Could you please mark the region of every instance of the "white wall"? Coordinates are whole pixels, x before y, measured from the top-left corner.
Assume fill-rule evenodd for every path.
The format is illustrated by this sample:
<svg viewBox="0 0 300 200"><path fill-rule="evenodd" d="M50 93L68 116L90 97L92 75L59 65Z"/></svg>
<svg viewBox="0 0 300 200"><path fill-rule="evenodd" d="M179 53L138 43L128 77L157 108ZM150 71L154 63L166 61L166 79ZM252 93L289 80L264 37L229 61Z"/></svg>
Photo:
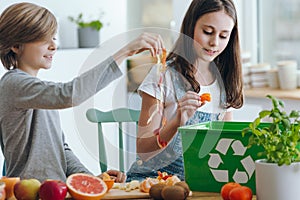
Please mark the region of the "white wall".
<svg viewBox="0 0 300 200"><path fill-rule="evenodd" d="M187 0L183 1L173 0L173 10L174 14L175 30L180 31L181 24L183 20L185 14L189 6L192 1L193 0Z"/></svg>
<svg viewBox="0 0 300 200"><path fill-rule="evenodd" d="M78 47L76 25L68 20L68 16L72 16L76 17L79 13L83 13L85 16L89 17L98 16L100 12L104 12L103 20L104 24L103 28L100 32L101 37L101 41L105 41L110 38L125 31L127 26L126 18L127 10L127 0L90 0L86 1L82 0L65 0L61 1L53 0L29 0L25 1L19 0L0 0L0 12L2 12L7 6L17 2L29 2L38 4L47 8L58 18L60 27L59 34L60 43L62 48L71 48ZM118 9L116 9L116 5L118 5Z"/></svg>

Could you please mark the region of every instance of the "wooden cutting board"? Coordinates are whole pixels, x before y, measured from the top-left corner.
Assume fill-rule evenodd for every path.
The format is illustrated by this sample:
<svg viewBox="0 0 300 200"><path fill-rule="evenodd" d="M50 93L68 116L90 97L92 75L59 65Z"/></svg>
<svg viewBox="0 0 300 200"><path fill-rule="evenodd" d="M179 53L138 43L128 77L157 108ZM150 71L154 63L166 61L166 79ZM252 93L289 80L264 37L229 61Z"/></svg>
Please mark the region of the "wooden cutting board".
<svg viewBox="0 0 300 200"><path fill-rule="evenodd" d="M146 198L144 199L150 198L149 193L144 193L140 191L139 190L139 189L134 190L127 192L124 190L116 189L112 189L101 199L141 199Z"/></svg>

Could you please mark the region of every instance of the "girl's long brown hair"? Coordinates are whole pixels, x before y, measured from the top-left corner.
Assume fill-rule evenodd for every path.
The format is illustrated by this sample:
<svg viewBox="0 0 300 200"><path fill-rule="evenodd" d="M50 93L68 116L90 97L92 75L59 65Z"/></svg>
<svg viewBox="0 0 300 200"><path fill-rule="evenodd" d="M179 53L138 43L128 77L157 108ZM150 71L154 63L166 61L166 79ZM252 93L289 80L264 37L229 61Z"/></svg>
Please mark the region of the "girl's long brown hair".
<svg viewBox="0 0 300 200"><path fill-rule="evenodd" d="M181 33L171 53L168 55L167 60L171 61L173 66L190 82L195 92L200 92L200 84L195 79L194 75L196 70L194 65L196 58L196 54L193 48L194 29L198 19L205 14L223 10L234 20L234 25L228 44L224 50L214 61L220 74L225 87L226 97L226 108L232 107L235 108L240 108L243 104L243 90L240 48L237 17L236 10L232 0L193 0L187 11L181 26Z"/></svg>

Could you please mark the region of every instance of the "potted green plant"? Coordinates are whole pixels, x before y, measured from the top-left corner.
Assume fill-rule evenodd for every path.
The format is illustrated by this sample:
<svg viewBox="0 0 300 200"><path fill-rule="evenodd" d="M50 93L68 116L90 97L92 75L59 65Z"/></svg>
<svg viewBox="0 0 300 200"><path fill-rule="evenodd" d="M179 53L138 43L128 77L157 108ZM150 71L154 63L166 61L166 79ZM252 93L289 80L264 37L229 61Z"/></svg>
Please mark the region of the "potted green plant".
<svg viewBox="0 0 300 200"><path fill-rule="evenodd" d="M78 28L78 39L79 47L82 48L88 48L95 47L99 44L100 38L99 30L100 32L101 28L102 30L103 24L100 19L95 19L87 21L83 19L83 14L81 13L75 18L69 15L68 19L76 24Z"/></svg>
<svg viewBox="0 0 300 200"><path fill-rule="evenodd" d="M253 122L249 123L249 127L242 130L243 135L250 132L251 134L248 145L249 148L254 145L258 145L263 147L264 151L259 154L263 155L266 159L255 160L256 186L256 194L259 200L293 200L300 197L300 191L299 187L300 183L300 153L299 149L300 135L300 111L294 110L287 114L284 109L284 102L270 95L266 95L272 102L273 107L269 110L264 110L260 112L258 117ZM263 122L264 118L270 120L269 122Z"/></svg>

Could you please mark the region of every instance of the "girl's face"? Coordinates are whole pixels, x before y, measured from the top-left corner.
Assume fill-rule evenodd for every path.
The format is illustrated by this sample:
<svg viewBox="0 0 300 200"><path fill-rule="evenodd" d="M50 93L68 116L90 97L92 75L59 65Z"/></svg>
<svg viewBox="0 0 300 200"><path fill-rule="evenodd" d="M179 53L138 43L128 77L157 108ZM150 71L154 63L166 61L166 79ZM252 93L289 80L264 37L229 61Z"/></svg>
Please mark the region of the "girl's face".
<svg viewBox="0 0 300 200"><path fill-rule="evenodd" d="M55 38L49 38L49 39L28 43L26 43L17 47L12 48L13 51L17 54L18 58L18 68L34 76L36 76L39 70L42 69L49 69L51 66L53 57L57 49L57 46L55 42Z"/></svg>
<svg viewBox="0 0 300 200"><path fill-rule="evenodd" d="M202 62L212 62L226 47L229 41L231 32L234 26L234 22L232 18L223 11L214 12L208 13L200 17L197 21L195 26L194 35L194 46L197 54L199 58Z"/></svg>

